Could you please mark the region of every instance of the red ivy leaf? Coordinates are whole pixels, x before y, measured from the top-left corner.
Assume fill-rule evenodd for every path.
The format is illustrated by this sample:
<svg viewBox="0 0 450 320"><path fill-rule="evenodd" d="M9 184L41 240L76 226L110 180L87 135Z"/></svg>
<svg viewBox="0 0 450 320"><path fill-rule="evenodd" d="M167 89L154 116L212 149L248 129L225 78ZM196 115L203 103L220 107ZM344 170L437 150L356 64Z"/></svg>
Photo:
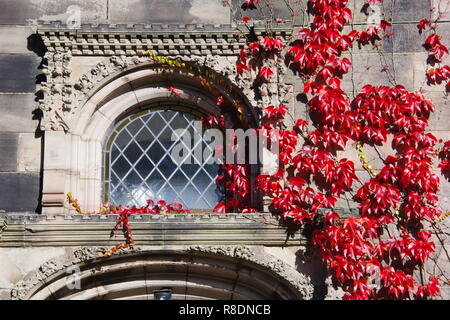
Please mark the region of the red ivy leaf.
<svg viewBox="0 0 450 320"><path fill-rule="evenodd" d="M226 212L226 206L224 202L219 202L215 207L213 210L215 213L221 214L225 214Z"/></svg>
<svg viewBox="0 0 450 320"><path fill-rule="evenodd" d="M422 19L417 26L418 30L419 28L419 33L423 33L422 32L425 28L431 24L431 21L427 19Z"/></svg>
<svg viewBox="0 0 450 320"><path fill-rule="evenodd" d="M269 80L267 79L274 74L272 70L270 68L266 67L262 67L260 71L259 75L265 79L265 80Z"/></svg>

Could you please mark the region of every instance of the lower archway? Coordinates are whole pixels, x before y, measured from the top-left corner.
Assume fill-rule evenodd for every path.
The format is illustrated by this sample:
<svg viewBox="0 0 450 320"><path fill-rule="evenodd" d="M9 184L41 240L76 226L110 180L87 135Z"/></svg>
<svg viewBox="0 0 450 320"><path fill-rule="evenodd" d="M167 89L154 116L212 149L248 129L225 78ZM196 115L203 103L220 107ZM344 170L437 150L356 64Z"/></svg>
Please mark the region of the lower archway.
<svg viewBox="0 0 450 320"><path fill-rule="evenodd" d="M50 300L56 299L81 300L95 300L99 299L116 300L153 300L155 291L170 289L172 293L172 300L256 300L307 299L298 287L298 283L292 283L281 274L276 272L285 268L275 263L275 271L266 265L261 265L256 262L227 255L208 252L183 250L159 250L129 254L119 255L108 258L96 258L61 270L45 280L43 285L29 293L29 299Z"/></svg>

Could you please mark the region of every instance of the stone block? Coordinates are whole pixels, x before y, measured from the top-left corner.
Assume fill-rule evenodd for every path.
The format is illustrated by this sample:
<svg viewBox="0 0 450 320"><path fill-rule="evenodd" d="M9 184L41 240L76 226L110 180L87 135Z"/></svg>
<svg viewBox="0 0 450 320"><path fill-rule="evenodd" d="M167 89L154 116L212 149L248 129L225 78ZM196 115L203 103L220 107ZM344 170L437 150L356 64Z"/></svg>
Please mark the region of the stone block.
<svg viewBox="0 0 450 320"><path fill-rule="evenodd" d="M442 300L450 300L450 286L444 286L440 289L441 293Z"/></svg>
<svg viewBox="0 0 450 320"><path fill-rule="evenodd" d="M372 54L353 54L353 70L344 76L342 87L345 91L350 92L354 91L357 92L364 86L368 84L376 86L384 85L391 86L395 85L393 81L395 79L397 84L401 84L408 89L412 89L414 82L413 76L414 74L412 66L415 57L411 54L388 54L381 56L377 53Z"/></svg>
<svg viewBox="0 0 450 320"><path fill-rule="evenodd" d="M67 249L54 247L51 248L48 247L44 248L0 248L0 257L4 262L4 259L9 259L14 266L12 267L15 269L19 269L14 271L17 274L19 270L22 275L22 279L27 275L38 269L41 265L50 260L58 257L62 259L66 253L71 251L71 249Z"/></svg>
<svg viewBox="0 0 450 320"><path fill-rule="evenodd" d="M2 114L0 118L0 132L25 132L34 133L38 126L38 121L35 112L36 108L35 95L30 93L31 94L0 94L0 110Z"/></svg>
<svg viewBox="0 0 450 320"><path fill-rule="evenodd" d="M440 190L438 194L440 201L439 205L443 212L449 212L450 210L450 183L445 177L440 174L440 172L436 172L441 181ZM448 229L449 226L450 228L450 217L445 220Z"/></svg>
<svg viewBox="0 0 450 320"><path fill-rule="evenodd" d="M27 55L0 55L0 92L35 92L36 88L36 80L37 75L42 74L38 68L40 63L40 58L35 56Z"/></svg>
<svg viewBox="0 0 450 320"><path fill-rule="evenodd" d="M422 45L426 39L425 34L420 35L417 28L416 24L397 24L399 25L394 25L393 30L394 33L393 38L393 48L394 52L426 52Z"/></svg>
<svg viewBox="0 0 450 320"><path fill-rule="evenodd" d="M18 143L19 135L14 133L0 133L0 172L13 172L17 170L17 157Z"/></svg>
<svg viewBox="0 0 450 320"><path fill-rule="evenodd" d="M360 23L362 22L366 22L368 18L376 19L376 16L380 16L383 19L393 19L393 21L398 23L405 22L418 21L424 18L429 18L430 10L430 5L428 1L420 0L384 0L382 4L371 5L369 8L366 0L349 0L347 7L352 9L354 13L354 22Z"/></svg>
<svg viewBox="0 0 450 320"><path fill-rule="evenodd" d="M0 26L0 53L15 54L25 54L30 53L28 39L31 35L35 33L35 29L31 27L17 26Z"/></svg>
<svg viewBox="0 0 450 320"><path fill-rule="evenodd" d="M383 7L385 8L386 18L391 18L392 16L394 22L416 22L422 19L430 17L430 2L422 0L385 0L383 3Z"/></svg>
<svg viewBox="0 0 450 320"><path fill-rule="evenodd" d="M261 10L251 10L249 9L245 10L241 10L243 2L242 0L230 0L234 13L233 18L234 21L241 22L241 17L245 16L250 18L254 21L263 20L263 13L266 17L270 16L269 12L266 7ZM271 1L272 8L274 18L281 18L287 20L291 20L291 14L289 10L284 1ZM303 11L296 9L299 8L306 8L304 1L300 5L294 4L293 7L296 11L300 11L296 19L297 24L303 24L308 20L303 20L303 18L307 19L307 15L303 15ZM299 2L297 1L292 1L292 3Z"/></svg>
<svg viewBox="0 0 450 320"><path fill-rule="evenodd" d="M0 289L0 300L11 300L11 295L9 287L8 289Z"/></svg>
<svg viewBox="0 0 450 320"><path fill-rule="evenodd" d="M12 173L0 173L0 210L4 210L7 212L34 212L38 206L39 200L40 179L38 174Z"/></svg>
<svg viewBox="0 0 450 320"><path fill-rule="evenodd" d="M38 138L32 133L23 133L19 135L17 158L18 172L39 172L41 167L41 158L42 142L42 138Z"/></svg>
<svg viewBox="0 0 450 320"><path fill-rule="evenodd" d="M430 115L429 122L429 129L435 131L446 131L450 130L450 102L448 98L443 91L434 93L425 93L424 96L431 98L436 107L436 111Z"/></svg>
<svg viewBox="0 0 450 320"><path fill-rule="evenodd" d="M441 16L441 21L448 21L450 16L450 14L449 10L446 10L450 4L450 0L432 0L430 1L431 5L432 19L433 20L437 19L440 14Z"/></svg>
<svg viewBox="0 0 450 320"><path fill-rule="evenodd" d="M428 53L425 52L421 53L414 53L414 59L412 68L414 72L414 87L416 91L422 89L428 94L435 94L442 95L445 91L445 87L446 83L444 82L440 84L428 85L426 76L427 70L431 67L427 63ZM443 59L442 64L450 64L450 57L448 56Z"/></svg>
<svg viewBox="0 0 450 320"><path fill-rule="evenodd" d="M14 284L20 280L24 275L14 261L10 258L6 252L0 252L0 258L2 262L2 271L0 274L0 288L12 288Z"/></svg>
<svg viewBox="0 0 450 320"><path fill-rule="evenodd" d="M137 0L130 3L119 0L109 0L109 23L129 23L127 24L142 23L146 24L155 23L178 24L230 24L230 11L229 7L224 6L222 1L212 0Z"/></svg>

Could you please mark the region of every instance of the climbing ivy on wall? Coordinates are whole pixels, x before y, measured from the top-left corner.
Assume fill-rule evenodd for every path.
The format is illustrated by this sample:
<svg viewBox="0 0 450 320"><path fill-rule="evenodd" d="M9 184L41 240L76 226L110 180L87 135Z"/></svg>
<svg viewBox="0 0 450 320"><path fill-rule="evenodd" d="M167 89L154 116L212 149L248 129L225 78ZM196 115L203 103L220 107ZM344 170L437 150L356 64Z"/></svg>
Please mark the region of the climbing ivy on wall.
<svg viewBox="0 0 450 320"><path fill-rule="evenodd" d="M292 15L292 22L303 12L311 18L288 40L273 35L272 27L283 20L275 16L273 1L247 0L242 3L242 14L258 9L265 18L266 34L256 36L251 27L252 19L242 15L242 23L249 28L240 32L247 38L247 46L240 53L236 68L238 76L253 77L256 90L287 67L304 83L303 92L294 92L305 97L310 120L298 119L292 129L285 125L289 111L282 105L264 107L260 130L268 136L276 132L280 145L280 168L275 174L263 174L258 177L258 187L271 199L273 211L285 220L313 227L312 242L318 249L336 284L345 291L344 299L427 299L439 294L440 281L449 283L443 273L427 274L424 267L434 252L436 246L433 240L440 241L442 233L438 223L445 218L438 206L439 177L433 172L433 162L441 160L439 166L444 176L449 177L450 167L450 142L438 141L434 135L427 131L429 118L436 108L431 100L419 92L411 92L399 83L389 86L365 85L352 99L341 87L342 78L352 70L351 47L372 45L378 48L383 37L392 35L390 22L383 20L361 32L351 28L353 12L348 6L348 0L308 0L296 7L301 2L282 1ZM424 18L418 25L418 32L430 32L423 46L429 51L427 77L429 85L446 83L446 91L450 91L450 66L440 64L449 51L436 33L439 17L433 21ZM226 172L231 181L245 181L228 185L230 191L241 196L248 193L249 178L235 166L226 166ZM338 198L348 196L358 203L360 216L343 219L335 209ZM355 163L339 156L339 152L352 147L356 148L364 169L369 173L368 181L362 181L355 175ZM364 147L375 148L385 166L376 173L365 158ZM236 207L242 211L253 210L244 204L238 204L219 203L215 211L223 212ZM386 157L381 154L379 147L388 143L388 138L392 139L393 154ZM367 4L381 4L383 0L369 0Z"/></svg>

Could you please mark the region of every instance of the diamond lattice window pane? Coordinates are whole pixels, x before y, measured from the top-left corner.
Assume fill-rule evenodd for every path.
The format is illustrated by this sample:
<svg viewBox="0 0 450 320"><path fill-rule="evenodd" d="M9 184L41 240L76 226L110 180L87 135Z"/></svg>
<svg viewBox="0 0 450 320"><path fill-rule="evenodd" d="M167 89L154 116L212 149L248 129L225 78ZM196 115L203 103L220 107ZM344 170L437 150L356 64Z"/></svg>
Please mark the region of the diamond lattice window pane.
<svg viewBox="0 0 450 320"><path fill-rule="evenodd" d="M220 165L194 161L193 164L177 164L172 160L170 153L173 147L182 143L180 138L172 142L172 135L175 130L182 129L189 133L192 139L187 151L192 155L195 146L194 135L196 131L195 122L199 120L191 114L173 110L147 112L138 116L132 115L118 123L112 137L111 150L104 150L110 152L109 167L111 178L109 186L109 202L114 205L137 206L145 205L147 199L158 200L164 200L168 202L179 201L188 209L211 209L224 197L215 184L219 171ZM200 141L201 145L206 146L205 141Z"/></svg>
<svg viewBox="0 0 450 320"><path fill-rule="evenodd" d="M150 130L146 128L143 128L136 137L136 141L138 142L140 146L143 150L147 150L151 144L154 139L154 137Z"/></svg>

